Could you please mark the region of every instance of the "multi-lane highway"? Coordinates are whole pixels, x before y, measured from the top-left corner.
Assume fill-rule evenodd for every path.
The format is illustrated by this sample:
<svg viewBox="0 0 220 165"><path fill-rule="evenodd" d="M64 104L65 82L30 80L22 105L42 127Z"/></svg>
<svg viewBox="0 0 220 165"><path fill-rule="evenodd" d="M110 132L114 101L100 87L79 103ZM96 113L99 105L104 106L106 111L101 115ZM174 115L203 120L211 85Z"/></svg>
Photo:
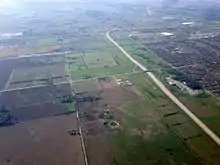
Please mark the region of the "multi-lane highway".
<svg viewBox="0 0 220 165"><path fill-rule="evenodd" d="M147 76L149 76L152 80L163 93L168 97L183 111L188 115L188 117L192 119L213 141L215 141L218 146L220 146L220 138L209 128L196 116L175 96L171 93L159 79L157 79L153 73L147 70L147 68L145 67L140 63L136 60L119 45L110 35L112 31L110 31L106 33L106 37L130 60L132 62L145 72L146 72Z"/></svg>

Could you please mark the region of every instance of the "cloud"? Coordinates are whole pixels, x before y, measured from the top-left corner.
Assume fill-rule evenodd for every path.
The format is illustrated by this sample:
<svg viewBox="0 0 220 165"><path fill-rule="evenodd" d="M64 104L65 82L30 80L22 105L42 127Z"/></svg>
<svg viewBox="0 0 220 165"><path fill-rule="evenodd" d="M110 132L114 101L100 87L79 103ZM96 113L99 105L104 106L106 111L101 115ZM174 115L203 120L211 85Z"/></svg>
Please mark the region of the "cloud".
<svg viewBox="0 0 220 165"><path fill-rule="evenodd" d="M0 7L6 7L4 8L11 7L15 7L19 5L22 1L23 0L0 0Z"/></svg>

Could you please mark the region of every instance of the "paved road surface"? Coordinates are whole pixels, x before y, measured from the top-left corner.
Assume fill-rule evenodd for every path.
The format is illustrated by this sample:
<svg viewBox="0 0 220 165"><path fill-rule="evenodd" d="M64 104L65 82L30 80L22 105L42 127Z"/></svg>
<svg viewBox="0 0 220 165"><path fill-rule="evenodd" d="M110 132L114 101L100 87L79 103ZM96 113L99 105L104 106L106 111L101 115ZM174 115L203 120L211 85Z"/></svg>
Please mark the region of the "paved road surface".
<svg viewBox="0 0 220 165"><path fill-rule="evenodd" d="M147 68L146 68L132 57L115 41L111 38L110 33L113 31L110 31L106 33L106 37L124 54L127 58L144 71L146 72L146 73L154 82L171 100L180 108L198 125L213 141L215 141L218 146L220 146L220 138L211 130L197 117L181 102L167 89L159 79L157 79L153 73L148 71Z"/></svg>

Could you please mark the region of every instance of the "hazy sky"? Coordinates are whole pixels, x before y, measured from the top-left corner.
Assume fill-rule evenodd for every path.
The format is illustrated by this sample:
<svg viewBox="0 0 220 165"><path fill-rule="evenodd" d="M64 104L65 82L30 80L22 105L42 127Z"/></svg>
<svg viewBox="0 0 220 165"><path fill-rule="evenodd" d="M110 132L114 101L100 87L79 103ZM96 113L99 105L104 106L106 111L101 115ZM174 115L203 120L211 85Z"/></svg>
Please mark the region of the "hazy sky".
<svg viewBox="0 0 220 165"><path fill-rule="evenodd" d="M0 7L12 7L20 5L23 0L0 0Z"/></svg>
<svg viewBox="0 0 220 165"><path fill-rule="evenodd" d="M84 0L0 0L0 6L1 10L3 8L9 8L18 7L22 5L23 3L28 2L45 2L52 1L50 2L59 1L63 2L68 1L86 1ZM220 0L142 0L143 2L150 1L155 3L155 2L159 4L162 3L160 4L167 3L172 3L170 4L175 3L173 4L178 3L187 3L185 4L192 2L196 2L200 3L205 1L206 2L211 2L209 3L215 2L219 2ZM118 2L119 0L99 0L102 1L112 1L112 2L116 1ZM135 0L120 0L121 1L125 1L123 2L130 1L137 1ZM92 0L86 0L89 1L94 1Z"/></svg>

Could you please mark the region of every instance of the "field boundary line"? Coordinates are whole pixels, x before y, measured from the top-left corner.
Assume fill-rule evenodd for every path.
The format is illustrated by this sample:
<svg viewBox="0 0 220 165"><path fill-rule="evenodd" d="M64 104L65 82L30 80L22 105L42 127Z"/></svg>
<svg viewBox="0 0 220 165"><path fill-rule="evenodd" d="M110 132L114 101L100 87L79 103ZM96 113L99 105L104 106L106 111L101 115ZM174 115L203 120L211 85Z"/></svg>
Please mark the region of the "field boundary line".
<svg viewBox="0 0 220 165"><path fill-rule="evenodd" d="M31 89L32 88L45 87L49 85L47 84L43 85L39 85L26 87L16 88L8 89L0 90L0 93L8 92L20 90ZM68 81L63 81L65 82L55 83L53 84L55 85L66 84L70 82Z"/></svg>
<svg viewBox="0 0 220 165"><path fill-rule="evenodd" d="M40 105L49 103L53 103L53 101L49 100L47 101L38 102L31 104L23 105L19 105L16 107L21 108L26 108L27 107Z"/></svg>
<svg viewBox="0 0 220 165"><path fill-rule="evenodd" d="M4 89L7 89L14 74L15 70L14 68L11 73L9 78L8 79Z"/></svg>
<svg viewBox="0 0 220 165"><path fill-rule="evenodd" d="M100 79L106 77L118 76L123 75L129 75L143 73L143 71L139 71L135 72L130 72L118 74L110 75L105 76L107 75L100 76L94 77L93 77L86 79L82 79L72 80L73 83L82 82L96 79Z"/></svg>
<svg viewBox="0 0 220 165"><path fill-rule="evenodd" d="M77 106L76 113L78 126L78 130L80 135L81 144L82 148L82 153L83 151L85 165L88 165L88 160L86 150L83 136L81 127L80 123L79 110ZM73 82L71 76L71 72L68 66L69 81L71 87L71 91L72 95L75 95L74 90L73 92L74 88Z"/></svg>
<svg viewBox="0 0 220 165"><path fill-rule="evenodd" d="M6 89L0 90L0 93L9 92L19 90L31 89L32 88L45 87L49 85L47 84L41 84L43 85L39 85L24 87L16 88ZM105 77L112 76L110 75L106 76L104 75L102 76L94 77L86 79L81 79L73 80L72 83L87 81L94 79L99 79ZM116 76L133 74L144 73L141 71L138 71L134 72L130 72L119 74L115 74ZM54 83L54 85L67 84L71 82L67 81L62 81L64 82Z"/></svg>
<svg viewBox="0 0 220 165"><path fill-rule="evenodd" d="M62 52L55 52L47 53L43 53L39 54L41 53L32 54L20 55L5 57L0 58L0 61L9 60L21 59L26 58L36 57L49 56L58 55L62 55L74 53L73 51L66 51Z"/></svg>
<svg viewBox="0 0 220 165"><path fill-rule="evenodd" d="M121 47L116 41L111 38L110 33L114 31L113 29L112 31L110 31L106 32L106 35L107 39L115 45L128 59L140 68L145 72L146 72L146 75L150 77L153 82L159 87L161 91L183 111L185 112L187 116L197 124L218 146L220 146L220 138L211 130L196 116L175 96L171 93L161 81L157 79L153 73L148 71L147 68L146 68L136 60Z"/></svg>

